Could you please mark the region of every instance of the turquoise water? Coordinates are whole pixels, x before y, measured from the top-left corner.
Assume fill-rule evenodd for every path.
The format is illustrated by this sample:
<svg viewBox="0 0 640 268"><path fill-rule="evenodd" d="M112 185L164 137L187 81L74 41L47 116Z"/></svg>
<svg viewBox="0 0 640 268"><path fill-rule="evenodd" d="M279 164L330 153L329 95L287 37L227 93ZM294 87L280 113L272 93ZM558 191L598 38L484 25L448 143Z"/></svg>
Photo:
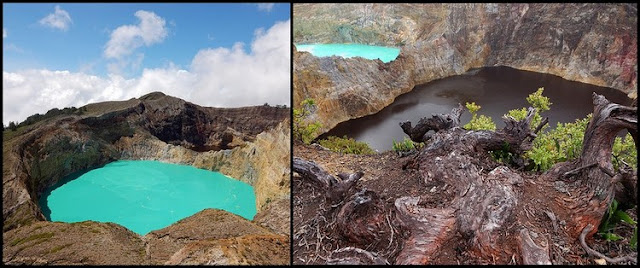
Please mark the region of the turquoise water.
<svg viewBox="0 0 640 268"><path fill-rule="evenodd" d="M170 164L154 161L117 161L85 173L71 175L45 193L40 201L44 213L50 221L77 222L88 220L118 223L139 234L143 235L153 230L164 228L179 220L192 215L206 208L216 208L228 211L250 220L256 215L255 196L253 189L250 185L230 178L219 173L182 165Z"/></svg>
<svg viewBox="0 0 640 268"><path fill-rule="evenodd" d="M306 51L318 57L324 57L336 55L337 56L341 56L347 58L359 56L364 58L373 60L378 58L385 63L392 61L399 55L401 49L393 47L375 46L356 44L311 44L303 45L296 45L297 51Z"/></svg>

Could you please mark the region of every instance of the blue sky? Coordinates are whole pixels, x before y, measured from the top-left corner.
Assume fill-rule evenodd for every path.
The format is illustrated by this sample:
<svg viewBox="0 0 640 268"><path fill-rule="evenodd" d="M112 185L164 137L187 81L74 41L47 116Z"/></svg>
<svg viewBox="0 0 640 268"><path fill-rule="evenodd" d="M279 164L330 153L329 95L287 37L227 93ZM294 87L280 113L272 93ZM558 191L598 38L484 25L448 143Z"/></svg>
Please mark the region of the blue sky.
<svg viewBox="0 0 640 268"><path fill-rule="evenodd" d="M36 3L12 3L3 5L3 123L22 120L34 113L43 113L54 107L80 106L90 102L126 99L157 90L204 106L232 107L264 104L289 104L290 56L290 3L274 4L241 3L237 4L207 3L114 4ZM20 107L11 103L28 100L30 104Z"/></svg>

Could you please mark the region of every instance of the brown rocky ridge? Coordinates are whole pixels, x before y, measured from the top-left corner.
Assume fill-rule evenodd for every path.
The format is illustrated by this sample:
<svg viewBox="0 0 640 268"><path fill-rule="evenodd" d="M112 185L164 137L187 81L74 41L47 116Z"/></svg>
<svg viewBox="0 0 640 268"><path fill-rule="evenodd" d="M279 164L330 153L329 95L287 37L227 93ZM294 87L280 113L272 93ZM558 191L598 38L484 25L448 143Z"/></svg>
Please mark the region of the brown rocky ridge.
<svg viewBox="0 0 640 268"><path fill-rule="evenodd" d="M3 131L3 264L206 264L289 264L289 236L290 110L285 107L259 106L235 108L218 108L204 107L155 91L136 99L90 104L73 111L23 124L15 131L7 130ZM44 191L69 174L99 167L115 160L137 160L141 159L183 164L219 172L254 186L257 212L254 222L217 209L206 209L163 229L141 236L117 224L88 221L76 223L48 222L37 202Z"/></svg>

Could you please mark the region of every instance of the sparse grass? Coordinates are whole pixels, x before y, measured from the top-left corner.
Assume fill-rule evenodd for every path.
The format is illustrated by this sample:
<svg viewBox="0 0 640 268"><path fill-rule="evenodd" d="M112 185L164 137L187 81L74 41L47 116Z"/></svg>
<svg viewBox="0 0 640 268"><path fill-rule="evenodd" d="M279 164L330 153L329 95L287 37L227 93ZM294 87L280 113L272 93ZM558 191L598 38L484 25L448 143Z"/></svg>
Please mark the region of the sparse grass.
<svg viewBox="0 0 640 268"><path fill-rule="evenodd" d="M300 103L301 108L297 109L293 108L293 139L302 141L304 144L308 144L316 137L318 130L323 126L317 122L310 123L305 121L307 117L311 115L316 108L315 100L308 98Z"/></svg>
<svg viewBox="0 0 640 268"><path fill-rule="evenodd" d="M16 239L10 243L11 246L15 246L26 243L30 241L37 240L47 240L55 235L56 234L48 232L46 233L35 234L25 238L20 238Z"/></svg>
<svg viewBox="0 0 640 268"><path fill-rule="evenodd" d="M63 249L72 245L72 243L67 243L69 244L66 244L58 246L55 247L48 251L50 252L47 253L55 253Z"/></svg>
<svg viewBox="0 0 640 268"><path fill-rule="evenodd" d="M3 232L21 226L29 225L34 222L34 218L31 213L31 211L27 205L23 205L18 207L18 209L14 212L13 216L6 219L3 225Z"/></svg>
<svg viewBox="0 0 640 268"><path fill-rule="evenodd" d="M396 142L394 138L392 147L393 151L400 153L401 152L406 152L418 149L423 147L425 143L417 143L413 142L410 138L404 137L403 141L397 142Z"/></svg>
<svg viewBox="0 0 640 268"><path fill-rule="evenodd" d="M9 141L10 140L17 136L24 134L29 127L30 126L20 126L14 131L9 130L11 129L7 129L3 131L3 142Z"/></svg>
<svg viewBox="0 0 640 268"><path fill-rule="evenodd" d="M142 248L139 248L138 252L141 257L145 257L146 255L146 249L144 247L140 247Z"/></svg>
<svg viewBox="0 0 640 268"><path fill-rule="evenodd" d="M125 101L111 101L89 104L83 107L83 117L98 116L113 111L121 110L125 109L130 108L138 104L138 100L132 99Z"/></svg>
<svg viewBox="0 0 640 268"><path fill-rule="evenodd" d="M322 146L327 148L333 151L343 153L352 154L369 155L377 153L369 147L367 143L355 141L353 138L347 138L347 136L341 137L330 136L326 139L320 140L317 142Z"/></svg>

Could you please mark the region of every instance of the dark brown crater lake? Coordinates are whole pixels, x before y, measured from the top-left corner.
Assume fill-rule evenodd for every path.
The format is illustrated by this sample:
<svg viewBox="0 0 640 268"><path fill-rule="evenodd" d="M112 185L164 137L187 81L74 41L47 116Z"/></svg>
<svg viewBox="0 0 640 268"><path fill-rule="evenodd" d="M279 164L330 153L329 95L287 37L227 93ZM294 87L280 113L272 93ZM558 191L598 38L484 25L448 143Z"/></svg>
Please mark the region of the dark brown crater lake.
<svg viewBox="0 0 640 268"><path fill-rule="evenodd" d="M619 104L630 105L631 101L625 94L617 90L563 79L554 75L519 70L507 67L487 67L470 71L466 74L448 77L417 86L411 91L398 97L392 104L375 114L343 122L319 138L330 136L347 136L366 143L372 148L380 152L391 150L393 140L400 141L407 137L399 126L399 122L409 120L415 125L420 118L438 113L448 113L459 103L474 102L482 107L478 113L490 116L499 128L505 126L501 117L510 110L529 106L525 98L540 87L545 87L543 95L550 98L552 104L549 111L542 113L542 117L549 117L549 125L554 128L559 123L573 122L593 112L592 91L603 95L609 100ZM461 124L467 124L472 117L466 109L461 118Z"/></svg>

